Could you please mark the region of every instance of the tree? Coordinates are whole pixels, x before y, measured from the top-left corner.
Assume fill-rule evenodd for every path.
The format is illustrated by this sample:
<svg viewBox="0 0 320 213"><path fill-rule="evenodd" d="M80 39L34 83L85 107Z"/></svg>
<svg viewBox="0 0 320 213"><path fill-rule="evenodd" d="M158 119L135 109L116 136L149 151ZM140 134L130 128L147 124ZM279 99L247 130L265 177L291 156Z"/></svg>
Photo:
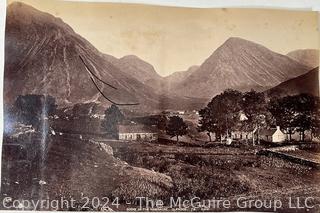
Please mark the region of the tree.
<svg viewBox="0 0 320 213"><path fill-rule="evenodd" d="M187 130L188 126L187 125L183 120L183 119L178 116L171 116L173 117L169 117L169 120L166 128L166 132L169 136L174 137L176 136L177 142L179 141L179 136L183 136L183 135L187 134Z"/></svg>
<svg viewBox="0 0 320 213"><path fill-rule="evenodd" d="M32 94L28 95L22 95L18 96L14 104L14 108L16 112L17 120L22 123L29 125L31 125L37 129L41 129L39 128L46 125L41 125L48 117L53 115L55 112L57 108L57 106L53 97L48 95L37 95Z"/></svg>
<svg viewBox="0 0 320 213"><path fill-rule="evenodd" d="M116 137L118 134L118 124L124 120L124 116L120 110L116 105L111 105L110 107L106 109L105 113L105 117L103 122L102 123L102 127L105 129L107 133L114 137Z"/></svg>
<svg viewBox="0 0 320 213"><path fill-rule="evenodd" d="M199 122L198 131L207 131L210 141L211 137L210 133L215 133L217 137L221 138L221 134L225 133L227 137L230 136L231 132L236 129L237 124L239 120L239 116L241 108L240 107L240 101L243 94L239 91L227 89L221 94L214 97L208 104L205 108L199 111L200 118Z"/></svg>
<svg viewBox="0 0 320 213"><path fill-rule="evenodd" d="M200 118L198 127L198 131L201 132L205 132L206 130L210 142L212 141L211 134L212 133L217 133L218 131L218 129L216 123L215 123L211 112L209 108L208 107L204 107L206 108L200 110L199 113Z"/></svg>
<svg viewBox="0 0 320 213"><path fill-rule="evenodd" d="M288 96L277 99L272 99L268 107L271 113L276 120L276 124L284 128L289 137L288 140L291 141L292 135L295 131L299 132L301 137L300 140L303 141L305 140L305 131L307 130L316 131L319 127L319 98L308 94L298 94L300 95Z"/></svg>
<svg viewBox="0 0 320 213"><path fill-rule="evenodd" d="M287 135L288 135L288 140L291 141L292 136L295 132L295 112L293 98L292 100L291 96L285 96L287 97L279 98L272 98L269 103L268 105L268 109L274 118L275 120L276 125L282 127Z"/></svg>
<svg viewBox="0 0 320 213"><path fill-rule="evenodd" d="M319 98L317 102L317 106L316 108L312 114L311 121L311 137L315 137L313 136L319 137L320 135L320 107Z"/></svg>
<svg viewBox="0 0 320 213"><path fill-rule="evenodd" d="M294 123L297 129L297 130L300 134L300 140L303 141L305 140L305 131L308 130L313 130L319 127L317 120L319 119L319 98L308 94L301 94L299 95L293 96L292 98L295 104L295 118Z"/></svg>
<svg viewBox="0 0 320 213"><path fill-rule="evenodd" d="M160 114L158 117L157 122L157 126L159 130L166 130L166 125L167 127L168 120L166 116L167 115Z"/></svg>
<svg viewBox="0 0 320 213"><path fill-rule="evenodd" d="M253 90L244 93L240 102L241 110L244 115L245 115L246 119L242 121L241 122L241 129L243 129L247 132L257 130L257 137L259 140L259 131L261 127L265 127L267 124L267 119L269 115L268 114L266 101L264 93L257 92ZM255 137L253 137L253 143L255 143Z"/></svg>

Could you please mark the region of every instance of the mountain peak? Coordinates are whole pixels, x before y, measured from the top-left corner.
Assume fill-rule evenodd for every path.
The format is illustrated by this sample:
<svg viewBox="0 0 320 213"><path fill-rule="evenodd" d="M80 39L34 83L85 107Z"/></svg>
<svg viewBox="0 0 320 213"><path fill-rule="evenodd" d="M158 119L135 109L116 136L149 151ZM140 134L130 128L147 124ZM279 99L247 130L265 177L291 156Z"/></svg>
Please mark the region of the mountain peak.
<svg viewBox="0 0 320 213"><path fill-rule="evenodd" d="M227 42L233 42L244 41L248 42L248 40L238 37L229 37L225 42L229 43Z"/></svg>
<svg viewBox="0 0 320 213"><path fill-rule="evenodd" d="M48 16L53 17L51 14L42 12L31 6L27 4L20 2L13 2L7 6L7 13L8 15L12 15L19 16L19 17L23 15L24 16L30 16L28 17L35 16Z"/></svg>
<svg viewBox="0 0 320 213"><path fill-rule="evenodd" d="M309 68L297 62L286 56L277 53L257 43L236 37L230 37L217 49L205 61L200 67L176 87L176 91L184 95L193 93L194 97L198 97L209 98L214 96L224 90L230 88L245 91L252 89L261 90L275 86L288 79L296 77L307 72Z"/></svg>
<svg viewBox="0 0 320 213"><path fill-rule="evenodd" d="M135 55L126 55L121 58L119 59L126 59L124 60L130 59L135 60L139 60L144 61L142 59Z"/></svg>
<svg viewBox="0 0 320 213"><path fill-rule="evenodd" d="M256 48L258 49L263 48L268 49L263 46L259 44L239 37L231 37L227 39L217 50L226 49L241 49Z"/></svg>
<svg viewBox="0 0 320 213"><path fill-rule="evenodd" d="M7 9L20 9L18 8L26 9L24 8L34 9L34 8L24 3L17 1L15 1L13 2L7 6Z"/></svg>
<svg viewBox="0 0 320 213"><path fill-rule="evenodd" d="M135 78L139 79L140 81L145 82L151 79L155 79L156 80L160 78L159 74L155 71L154 67L149 63L143 60L137 56L135 55L127 55L121 58L120 58L118 62L118 66L128 74Z"/></svg>
<svg viewBox="0 0 320 213"><path fill-rule="evenodd" d="M68 25L64 23L62 19L54 16L50 14L39 10L27 4L20 2L14 2L7 6L7 24L22 25L27 25L32 23L34 24L35 23L40 25L53 26L58 26L69 32L74 32L72 28Z"/></svg>

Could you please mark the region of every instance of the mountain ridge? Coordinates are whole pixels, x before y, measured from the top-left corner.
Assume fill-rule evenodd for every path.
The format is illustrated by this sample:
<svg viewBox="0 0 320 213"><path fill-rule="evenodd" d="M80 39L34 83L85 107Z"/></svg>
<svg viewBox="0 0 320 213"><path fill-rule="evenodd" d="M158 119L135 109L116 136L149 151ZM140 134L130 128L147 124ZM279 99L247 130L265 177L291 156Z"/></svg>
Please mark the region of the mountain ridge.
<svg viewBox="0 0 320 213"><path fill-rule="evenodd" d="M252 89L256 89L261 91L271 87L273 87L291 78L296 77L307 72L309 68L293 60L288 57L272 51L262 45L237 37L232 37L228 39L218 48L201 64L199 69L191 74L189 77L175 87L175 90L180 94L185 96L192 93L194 97L210 98L218 94L222 91L229 88L234 89L239 89L243 91Z"/></svg>
<svg viewBox="0 0 320 213"><path fill-rule="evenodd" d="M201 107L204 101L199 102L200 99L192 99L165 94L160 94L147 84L134 77L125 69L119 67L117 63L125 61L129 59L129 68L137 64L147 69L153 70L153 75L158 76L155 72L153 66L143 61L137 57L130 56L119 59L113 56L100 52L90 43L80 35L74 32L71 27L58 18L48 13L44 13L28 5L19 2L8 6L7 14L5 48L4 98L6 104L12 104L19 95L32 94L47 94L55 97L59 107L67 107L72 106L78 103L84 103L95 102L102 105L107 106L111 104L104 96L117 103L122 104L132 104L137 103L140 105L134 106L130 106L130 110L141 112L152 112L156 110L171 109L194 108ZM113 86L113 88L101 82L103 81Z"/></svg>
<svg viewBox="0 0 320 213"><path fill-rule="evenodd" d="M187 71L177 72L165 77L160 76L151 64L134 55L129 55L119 58L100 52L90 43L60 19L48 13L44 13L30 6L19 2L10 4L8 8L6 30L6 41L4 94L5 102L12 103L18 95L29 94L49 94L55 97L59 105L68 106L80 103L95 102L110 106L110 102L106 101L91 80L92 74L117 88L113 89L95 79L97 85L104 95L119 103L140 103L140 107L132 107L136 109L152 110L157 109L180 109L199 108L214 96L229 88L244 91L251 89L263 91L279 84L291 78L296 77L307 72L309 68L285 56L274 52L259 44L243 39L235 37L229 38L218 48L199 66L191 66ZM80 55L86 66L79 60Z"/></svg>
<svg viewBox="0 0 320 213"><path fill-rule="evenodd" d="M299 49L290 52L286 55L300 63L310 67L310 68L314 68L318 66L319 66L319 50L317 49Z"/></svg>
<svg viewBox="0 0 320 213"><path fill-rule="evenodd" d="M6 34L5 81L4 89L6 101L10 103L20 94L35 93L53 94L60 105L67 105L84 102L101 102L109 105L99 92L93 85L87 70L79 58L79 54L83 57L88 66L95 75L118 88L116 90L109 88L102 84L98 83L105 95L118 102L126 103L141 102L146 102L152 106L156 106L159 104L155 93L147 86L135 79L128 76L111 63L104 59L105 55L100 52L91 44L78 34L73 31L71 27L66 24L59 18L57 18L48 13L44 13L28 5L18 2L9 5L7 13ZM147 101L144 97L149 97Z"/></svg>

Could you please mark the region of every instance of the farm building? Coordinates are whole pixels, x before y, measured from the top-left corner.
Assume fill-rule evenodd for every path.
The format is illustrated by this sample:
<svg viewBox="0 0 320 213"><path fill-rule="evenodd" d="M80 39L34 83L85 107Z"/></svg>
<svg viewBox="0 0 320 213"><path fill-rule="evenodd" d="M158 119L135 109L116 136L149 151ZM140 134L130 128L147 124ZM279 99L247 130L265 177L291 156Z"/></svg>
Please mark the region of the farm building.
<svg viewBox="0 0 320 213"><path fill-rule="evenodd" d="M133 125L119 125L119 132L118 137L119 135L119 140L137 141L141 140L142 141L150 141L157 140L158 138L158 133L157 128L156 128L153 126L149 127L144 125L135 125L131 124Z"/></svg>
<svg viewBox="0 0 320 213"><path fill-rule="evenodd" d="M280 142L284 142L286 139L286 134L282 132L279 126L278 125L276 129L264 129L260 130L259 134L260 138L261 139L266 141L278 143Z"/></svg>

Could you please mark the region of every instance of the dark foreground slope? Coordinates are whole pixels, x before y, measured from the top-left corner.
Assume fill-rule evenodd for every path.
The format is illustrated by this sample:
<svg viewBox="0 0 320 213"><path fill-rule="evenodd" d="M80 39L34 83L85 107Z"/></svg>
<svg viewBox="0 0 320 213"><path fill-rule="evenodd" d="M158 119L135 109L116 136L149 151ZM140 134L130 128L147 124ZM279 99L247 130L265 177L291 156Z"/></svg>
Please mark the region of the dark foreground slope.
<svg viewBox="0 0 320 213"><path fill-rule="evenodd" d="M96 197L100 198L107 197L111 198L118 197L121 204L123 199L127 201L134 200L136 196L140 195L152 198L162 198L168 195L172 187L172 181L170 177L163 174L146 169L131 166L124 162L114 157L112 148L107 145L89 140L82 140L78 138L65 135L58 136L50 135L44 141L45 144L41 144L41 140L34 140L39 142L38 146L39 150L28 171L24 173L17 173L18 161L4 161L9 158L10 153L5 153L2 166L2 183L1 192L2 196L9 196L15 199L59 199L63 198L69 200L73 197L79 204L86 202L80 197ZM8 138L5 143L10 142Z"/></svg>
<svg viewBox="0 0 320 213"><path fill-rule="evenodd" d="M315 96L319 96L319 69L318 67L314 69L305 74L289 80L284 82L266 92L270 95L280 96L293 95L304 93L307 93Z"/></svg>

